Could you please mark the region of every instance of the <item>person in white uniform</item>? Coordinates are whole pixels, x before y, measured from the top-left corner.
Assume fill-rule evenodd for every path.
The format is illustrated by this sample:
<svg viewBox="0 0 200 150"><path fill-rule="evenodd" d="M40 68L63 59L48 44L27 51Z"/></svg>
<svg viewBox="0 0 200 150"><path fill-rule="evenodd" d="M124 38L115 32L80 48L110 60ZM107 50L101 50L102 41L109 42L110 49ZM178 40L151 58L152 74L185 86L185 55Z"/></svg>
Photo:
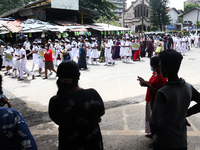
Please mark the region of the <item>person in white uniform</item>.
<svg viewBox="0 0 200 150"><path fill-rule="evenodd" d="M187 38L184 36L181 41L182 43L182 55L185 56L186 49L187 43Z"/></svg>
<svg viewBox="0 0 200 150"><path fill-rule="evenodd" d="M60 53L61 47L59 43L59 41L57 38L55 41L55 47L54 45L55 50L55 54L54 63L57 67L58 66L58 62L57 58Z"/></svg>
<svg viewBox="0 0 200 150"><path fill-rule="evenodd" d="M88 65L89 58L90 60L91 52L91 45L88 39L88 38L85 39L86 43L86 54L87 52L86 57L86 62Z"/></svg>
<svg viewBox="0 0 200 150"><path fill-rule="evenodd" d="M73 61L75 56L76 56L77 50L77 44L75 36L74 38L73 36L71 45L72 51L72 55L73 59L72 57Z"/></svg>
<svg viewBox="0 0 200 150"><path fill-rule="evenodd" d="M20 60L20 75L19 80L24 80L23 77L23 71L24 71L33 77L31 78L34 79L35 78L34 74L29 71L26 67L27 59L26 55L26 51L23 49L21 44L18 44L18 46L20 50L19 51L20 57L16 59L19 60Z"/></svg>
<svg viewBox="0 0 200 150"><path fill-rule="evenodd" d="M188 52L190 50L191 46L191 40L192 42L191 36L188 36L188 44L187 42L188 46L187 44L188 48Z"/></svg>
<svg viewBox="0 0 200 150"><path fill-rule="evenodd" d="M91 63L93 66L94 62L95 60L97 65L97 60L99 56L98 53L97 47L97 43L95 41L96 39L95 38L91 38L92 42L91 47Z"/></svg>
<svg viewBox="0 0 200 150"><path fill-rule="evenodd" d="M124 61L124 56L126 45L125 47L126 41L125 43L125 38L123 37L121 41L120 54L121 60Z"/></svg>
<svg viewBox="0 0 200 150"><path fill-rule="evenodd" d="M6 75L10 75L10 68L11 70L14 66L13 58L11 60L7 59L5 59L5 64L7 71L5 74ZM7 46L7 48L5 52L5 56L6 58L9 54L9 57L11 55L13 57L14 50L12 49L14 48L12 48L10 43L8 43Z"/></svg>
<svg viewBox="0 0 200 150"><path fill-rule="evenodd" d="M196 48L198 47L199 39L199 38L198 34L196 34L194 43Z"/></svg>
<svg viewBox="0 0 200 150"><path fill-rule="evenodd" d="M123 62L128 63L129 63L131 56L132 56L131 43L129 39L130 38L126 39L126 41L125 46L126 46L124 55L125 61Z"/></svg>
<svg viewBox="0 0 200 150"><path fill-rule="evenodd" d="M72 48L70 42L70 40L66 39L66 41L65 39L66 43L65 47L70 56L70 60L73 60Z"/></svg>
<svg viewBox="0 0 200 150"><path fill-rule="evenodd" d="M181 41L180 37L176 37L175 42L175 50L180 53L181 51Z"/></svg>
<svg viewBox="0 0 200 150"><path fill-rule="evenodd" d="M45 66L44 57L44 50L45 48L43 44L42 46L37 48L37 54L38 58L37 59L38 63L39 73L37 76L37 77L41 77L42 70L43 70Z"/></svg>
<svg viewBox="0 0 200 150"><path fill-rule="evenodd" d="M31 45L29 41L28 42L28 38L26 38L26 40L23 45L26 51L27 59L31 58L30 57L30 55L27 55L30 53L31 49Z"/></svg>
<svg viewBox="0 0 200 150"><path fill-rule="evenodd" d="M108 60L109 61L114 65L115 63L111 57L112 57L111 49L111 45L106 38L105 43L105 66L109 65L108 64Z"/></svg>
<svg viewBox="0 0 200 150"><path fill-rule="evenodd" d="M16 47L13 49L15 50L13 54L13 59L15 66L14 72L14 76L11 78L16 78L17 76L17 70L19 73L20 69L19 66L20 68L20 64L18 60L16 59L20 57L19 50L19 48L17 44Z"/></svg>
<svg viewBox="0 0 200 150"><path fill-rule="evenodd" d="M32 63L32 67L31 72L33 72L34 67L36 66L34 65L38 63L38 56L37 52L38 46L37 48L37 44L34 40L33 45L33 47L31 51L27 56L28 57L31 53L33 57Z"/></svg>

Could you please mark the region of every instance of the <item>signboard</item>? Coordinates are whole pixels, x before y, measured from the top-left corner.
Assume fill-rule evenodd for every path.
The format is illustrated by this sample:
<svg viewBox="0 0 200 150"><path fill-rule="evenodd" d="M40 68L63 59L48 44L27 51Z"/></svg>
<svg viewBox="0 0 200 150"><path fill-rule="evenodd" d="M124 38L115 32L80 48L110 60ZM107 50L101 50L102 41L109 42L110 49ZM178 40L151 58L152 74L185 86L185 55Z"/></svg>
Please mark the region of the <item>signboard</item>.
<svg viewBox="0 0 200 150"><path fill-rule="evenodd" d="M169 30L174 30L175 28L175 26L173 25L168 25L167 28Z"/></svg>
<svg viewBox="0 0 200 150"><path fill-rule="evenodd" d="M132 46L132 50L139 50L140 46L141 45L137 43L133 43Z"/></svg>
<svg viewBox="0 0 200 150"><path fill-rule="evenodd" d="M60 9L75 10L79 10L79 0L51 0L51 7L53 8Z"/></svg>

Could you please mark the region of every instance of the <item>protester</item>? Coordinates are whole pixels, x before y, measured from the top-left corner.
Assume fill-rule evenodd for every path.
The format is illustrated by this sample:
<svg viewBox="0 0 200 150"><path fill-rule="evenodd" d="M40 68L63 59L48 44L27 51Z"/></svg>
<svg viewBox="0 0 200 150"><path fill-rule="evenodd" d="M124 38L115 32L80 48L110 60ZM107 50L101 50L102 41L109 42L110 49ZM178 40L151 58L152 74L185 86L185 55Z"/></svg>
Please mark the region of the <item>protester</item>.
<svg viewBox="0 0 200 150"><path fill-rule="evenodd" d="M109 65L108 64L108 60L109 61L114 65L115 63L112 58L111 48L112 46L108 41L106 38L105 43L105 47L104 45L105 49L105 54L104 52L105 56L105 66Z"/></svg>
<svg viewBox="0 0 200 150"><path fill-rule="evenodd" d="M97 60L99 57L97 47L97 43L95 41L96 39L95 38L91 38L92 42L91 47L91 63L93 66L95 60L96 62L97 65Z"/></svg>
<svg viewBox="0 0 200 150"><path fill-rule="evenodd" d="M16 110L12 108L6 108L0 107L0 119L1 117L0 126L0 148L3 150L37 150L37 146L33 137L24 119L20 113ZM0 102L7 103L8 105L8 107L13 107L12 106L5 98L3 94L2 87L2 76L0 75L0 98Z"/></svg>
<svg viewBox="0 0 200 150"><path fill-rule="evenodd" d="M105 111L103 102L100 96L95 89L83 89L78 86L79 75L80 77L79 69L76 63L72 61L67 61L61 63L58 67L58 78L57 83L58 87L58 91L56 96L52 97L49 103L49 113L50 117L59 127L59 150L72 149L78 149L99 150L103 150L103 145L102 138L99 125L100 117L104 115Z"/></svg>
<svg viewBox="0 0 200 150"><path fill-rule="evenodd" d="M45 61L45 77L42 79L48 79L47 72L48 74L48 69L53 71L57 74L56 70L54 69L53 62L52 51L53 50L49 49L50 45L49 43L45 45L44 55Z"/></svg>
<svg viewBox="0 0 200 150"><path fill-rule="evenodd" d="M118 38L117 41L115 44L115 46L113 56L112 58L115 60L116 59L120 59L120 47L121 43Z"/></svg>
<svg viewBox="0 0 200 150"><path fill-rule="evenodd" d="M168 79L168 81L163 88L162 88L157 92L153 110L152 115L150 121L151 131L154 136L154 150L187 150L187 136L186 121L186 117L187 111L191 101L194 100L200 105L200 94L193 86L188 83L183 79L178 77L178 73L183 57L181 54L173 50L169 50L161 52L159 57L160 59L160 69L162 77ZM197 109L200 111L200 108Z"/></svg>
<svg viewBox="0 0 200 150"><path fill-rule="evenodd" d="M23 49L21 44L18 44L18 46L20 50L19 51L19 56L21 57L17 58L18 62L20 59L20 64L19 62L20 66L19 65L20 73L20 77L17 79L21 80L25 80L23 78L23 73L24 71L33 77L31 78L34 79L35 78L34 74L29 71L26 67L27 59L26 55L26 51Z"/></svg>
<svg viewBox="0 0 200 150"><path fill-rule="evenodd" d="M30 53L31 49L31 45L29 41L28 42L28 38L26 38L26 40L23 45L26 52L27 58L27 59L31 59L30 58L31 55L27 55Z"/></svg>
<svg viewBox="0 0 200 150"><path fill-rule="evenodd" d="M144 136L152 138L153 136L153 135L150 128L149 122L152 112L156 95L157 91L162 87L163 87L167 80L161 76L159 66L159 58L156 56L155 56L150 59L151 72L152 71L153 71L153 75L151 77L149 81L145 81L143 78L139 77L140 85L144 87L147 87L146 98L145 97L146 102L146 106L145 123L145 133L148 133ZM150 144L149 147L152 148L153 146L153 144Z"/></svg>
<svg viewBox="0 0 200 150"><path fill-rule="evenodd" d="M2 58L4 50L3 44L2 46L0 41L0 71L1 71L3 60Z"/></svg>
<svg viewBox="0 0 200 150"><path fill-rule="evenodd" d="M84 39L81 39L81 43L79 49L79 53L78 66L81 71L81 69L82 67L85 71L87 69L87 65L86 58L87 51Z"/></svg>

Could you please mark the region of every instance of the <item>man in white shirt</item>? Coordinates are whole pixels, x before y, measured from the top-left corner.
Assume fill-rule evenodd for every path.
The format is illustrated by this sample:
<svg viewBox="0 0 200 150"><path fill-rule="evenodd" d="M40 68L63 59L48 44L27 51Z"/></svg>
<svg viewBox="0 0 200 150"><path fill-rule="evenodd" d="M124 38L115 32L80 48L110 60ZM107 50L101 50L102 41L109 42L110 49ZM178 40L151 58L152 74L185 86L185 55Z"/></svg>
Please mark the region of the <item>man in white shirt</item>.
<svg viewBox="0 0 200 150"><path fill-rule="evenodd" d="M31 47L30 49L31 46L30 41L29 43L28 38L26 38L26 40L23 45L26 51L26 55L30 53ZM30 55L26 57L28 58L26 59L28 59L32 56Z"/></svg>
<svg viewBox="0 0 200 150"><path fill-rule="evenodd" d="M5 64L7 71L5 74L6 75L10 75L10 68L11 70L13 66L14 67L13 57L12 59L14 51L13 48L12 48L10 43L8 43L7 46L7 48L5 52Z"/></svg>
<svg viewBox="0 0 200 150"><path fill-rule="evenodd" d="M111 57L112 57L111 50L112 46L111 45L106 38L105 43L106 43L105 46L105 66L109 65L108 64L108 59L114 66L115 63Z"/></svg>
<svg viewBox="0 0 200 150"><path fill-rule="evenodd" d="M18 45L18 46L20 50L19 51L19 56L21 57L17 58L18 62L20 59L20 75L19 80L24 80L23 77L23 71L24 71L33 77L31 78L34 79L35 78L34 74L29 71L26 67L27 59L26 55L26 51L23 49L21 44Z"/></svg>

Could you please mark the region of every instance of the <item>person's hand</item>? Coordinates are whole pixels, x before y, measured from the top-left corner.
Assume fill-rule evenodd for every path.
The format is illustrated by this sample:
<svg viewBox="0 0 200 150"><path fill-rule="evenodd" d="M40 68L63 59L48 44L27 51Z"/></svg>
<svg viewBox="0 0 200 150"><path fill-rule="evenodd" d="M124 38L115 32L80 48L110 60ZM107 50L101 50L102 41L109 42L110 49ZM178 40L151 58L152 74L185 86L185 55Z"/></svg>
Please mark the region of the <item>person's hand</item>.
<svg viewBox="0 0 200 150"><path fill-rule="evenodd" d="M44 60L43 60L44 62L46 61Z"/></svg>
<svg viewBox="0 0 200 150"><path fill-rule="evenodd" d="M144 79L140 77L140 79L136 79L141 82L139 84L142 86L147 86L148 84Z"/></svg>
<svg viewBox="0 0 200 150"><path fill-rule="evenodd" d="M20 58L15 59L18 60L20 60Z"/></svg>

